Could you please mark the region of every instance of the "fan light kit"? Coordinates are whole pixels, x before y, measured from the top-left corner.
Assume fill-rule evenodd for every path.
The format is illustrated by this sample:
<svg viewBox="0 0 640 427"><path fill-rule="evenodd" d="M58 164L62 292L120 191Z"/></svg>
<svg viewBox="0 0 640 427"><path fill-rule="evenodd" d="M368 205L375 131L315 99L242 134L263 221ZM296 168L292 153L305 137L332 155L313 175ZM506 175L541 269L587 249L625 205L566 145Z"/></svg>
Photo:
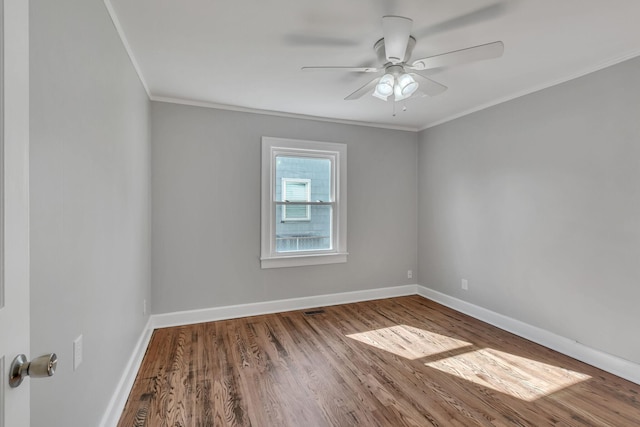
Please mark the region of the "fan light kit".
<svg viewBox="0 0 640 427"><path fill-rule="evenodd" d="M379 60L383 64L381 68L369 67L329 66L309 67L303 67L302 71L339 71L369 73L376 73L383 72L382 76L373 79L345 98L345 100L353 100L361 98L365 93L371 93L374 97L386 101L392 96L395 102L404 100L415 94L422 96L435 96L445 91L447 87L421 74L421 71L450 66L476 61L500 57L504 51L504 44L500 41L489 43L416 60L409 63L410 58L417 40L410 34L413 21L409 18L397 16L384 16L382 20L383 38L374 43L374 48Z"/></svg>
<svg viewBox="0 0 640 427"><path fill-rule="evenodd" d="M379 80L372 95L387 102L389 96L394 95L396 101L400 101L409 97L418 89L419 85L409 73L408 75L401 66L392 65L385 70L386 74L383 75Z"/></svg>

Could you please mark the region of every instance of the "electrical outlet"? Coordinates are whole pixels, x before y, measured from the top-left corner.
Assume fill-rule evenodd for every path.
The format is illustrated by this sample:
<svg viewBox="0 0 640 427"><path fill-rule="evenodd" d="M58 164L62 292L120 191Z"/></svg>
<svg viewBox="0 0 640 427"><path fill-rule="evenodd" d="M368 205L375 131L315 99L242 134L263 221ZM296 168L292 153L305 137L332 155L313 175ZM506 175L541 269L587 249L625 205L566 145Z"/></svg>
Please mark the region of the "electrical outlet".
<svg viewBox="0 0 640 427"><path fill-rule="evenodd" d="M147 311L147 303L146 299L143 299L143 315L145 315L146 317Z"/></svg>
<svg viewBox="0 0 640 427"><path fill-rule="evenodd" d="M83 360L83 335L79 335L73 342L73 369L75 372Z"/></svg>
<svg viewBox="0 0 640 427"><path fill-rule="evenodd" d="M408 279L412 279L413 275L412 270L408 270L407 273L407 277Z"/></svg>
<svg viewBox="0 0 640 427"><path fill-rule="evenodd" d="M466 279L462 279L461 282L461 286L463 290L468 290L468 280Z"/></svg>

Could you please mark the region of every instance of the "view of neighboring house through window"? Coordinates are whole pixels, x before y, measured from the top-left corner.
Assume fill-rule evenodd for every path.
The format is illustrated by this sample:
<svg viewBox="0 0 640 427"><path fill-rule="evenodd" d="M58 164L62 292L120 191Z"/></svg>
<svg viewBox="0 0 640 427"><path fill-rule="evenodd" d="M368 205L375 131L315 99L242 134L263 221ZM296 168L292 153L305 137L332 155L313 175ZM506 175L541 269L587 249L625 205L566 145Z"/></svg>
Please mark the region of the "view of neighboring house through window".
<svg viewBox="0 0 640 427"><path fill-rule="evenodd" d="M263 137L262 204L262 251L261 258L263 268L345 262L346 256L346 146L342 144L302 141Z"/></svg>
<svg viewBox="0 0 640 427"><path fill-rule="evenodd" d="M282 178L281 200L290 204L282 206L282 221L310 221L310 205L306 204L291 204L298 202L305 203L311 201L310 195L311 179ZM297 160L294 158L285 158L278 159L277 164L278 170L276 174L287 175L286 165L292 161Z"/></svg>

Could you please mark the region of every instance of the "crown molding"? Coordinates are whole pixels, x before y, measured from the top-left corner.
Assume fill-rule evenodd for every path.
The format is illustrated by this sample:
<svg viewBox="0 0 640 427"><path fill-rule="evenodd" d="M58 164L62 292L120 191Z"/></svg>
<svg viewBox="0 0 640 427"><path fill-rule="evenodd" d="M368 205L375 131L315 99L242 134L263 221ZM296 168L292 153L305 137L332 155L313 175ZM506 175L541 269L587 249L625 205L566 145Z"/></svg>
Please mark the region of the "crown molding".
<svg viewBox="0 0 640 427"><path fill-rule="evenodd" d="M395 130L415 132L419 131L417 127L401 126L359 121L338 119L300 114L258 109L203 101L169 97L155 96L151 95L149 100L154 101L207 108L241 112L282 117L333 123Z"/></svg>
<svg viewBox="0 0 640 427"><path fill-rule="evenodd" d="M117 33L119 36L127 54L146 93L149 99L152 99L151 94L138 62L129 43L123 28L120 22L113 6L110 0L104 0L104 4L115 28Z"/></svg>

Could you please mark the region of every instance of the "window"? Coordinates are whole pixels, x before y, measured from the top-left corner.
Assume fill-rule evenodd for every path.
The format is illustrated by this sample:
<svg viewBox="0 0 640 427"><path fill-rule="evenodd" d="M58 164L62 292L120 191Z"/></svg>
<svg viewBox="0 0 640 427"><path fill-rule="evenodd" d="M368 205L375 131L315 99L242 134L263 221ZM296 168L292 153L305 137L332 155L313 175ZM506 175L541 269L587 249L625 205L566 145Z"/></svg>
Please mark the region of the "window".
<svg viewBox="0 0 640 427"><path fill-rule="evenodd" d="M346 262L346 144L316 142L262 137L262 159L261 268L286 267Z"/></svg>

